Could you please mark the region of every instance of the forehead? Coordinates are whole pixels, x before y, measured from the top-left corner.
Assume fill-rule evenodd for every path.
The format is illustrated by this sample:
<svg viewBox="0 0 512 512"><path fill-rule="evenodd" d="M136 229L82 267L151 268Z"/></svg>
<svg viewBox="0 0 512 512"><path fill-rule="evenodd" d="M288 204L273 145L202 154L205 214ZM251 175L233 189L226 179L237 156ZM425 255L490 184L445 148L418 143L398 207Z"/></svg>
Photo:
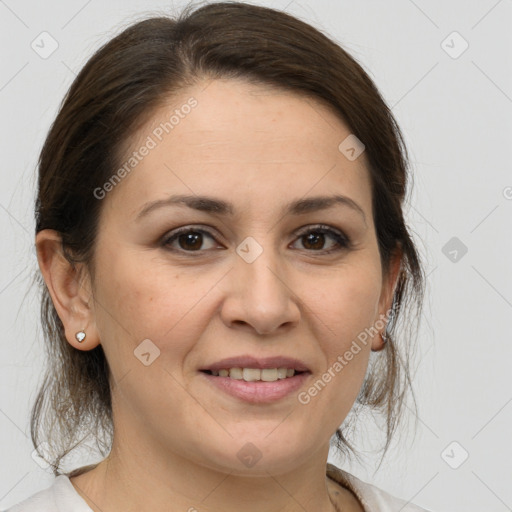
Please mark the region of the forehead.
<svg viewBox="0 0 512 512"><path fill-rule="evenodd" d="M245 207L264 201L268 203L304 196L338 192L352 197L366 208L371 208L369 175L364 153L354 160L349 160L338 147L351 133L349 127L327 107L315 100L289 92L233 80L210 80L184 90L161 106L128 142L120 165L130 161L128 176L116 187L111 199L131 205L133 213L145 202L176 193L220 195L235 203L239 197Z"/></svg>

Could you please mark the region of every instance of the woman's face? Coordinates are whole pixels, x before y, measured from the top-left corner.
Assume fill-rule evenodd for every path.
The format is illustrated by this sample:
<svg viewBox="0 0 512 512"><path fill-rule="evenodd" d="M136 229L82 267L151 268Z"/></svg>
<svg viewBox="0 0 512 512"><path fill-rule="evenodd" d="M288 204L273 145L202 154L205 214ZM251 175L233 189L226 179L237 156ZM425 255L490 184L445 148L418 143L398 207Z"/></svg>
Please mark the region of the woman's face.
<svg viewBox="0 0 512 512"><path fill-rule="evenodd" d="M330 110L309 99L242 82L216 80L186 89L138 131L120 167L135 157L118 176L126 175L103 199L95 256L94 301L94 323L114 377L114 420L119 438L167 459L171 454L222 471L286 471L308 460L326 454L330 437L344 420L358 394L366 372L370 349L380 347L379 335L361 336L389 309L392 286L383 279L372 214L370 181L364 155L345 149L350 131ZM314 202L312 198L342 196L346 201ZM284 378L284 369L296 370L296 376ZM180 202L171 199L179 196L188 196Z"/></svg>

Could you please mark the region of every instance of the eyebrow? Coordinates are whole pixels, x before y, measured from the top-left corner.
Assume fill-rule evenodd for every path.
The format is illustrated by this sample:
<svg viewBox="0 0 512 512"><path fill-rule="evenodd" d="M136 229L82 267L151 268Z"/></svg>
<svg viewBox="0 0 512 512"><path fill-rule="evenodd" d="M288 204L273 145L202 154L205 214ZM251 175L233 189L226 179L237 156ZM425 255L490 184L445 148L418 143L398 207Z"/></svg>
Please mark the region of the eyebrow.
<svg viewBox="0 0 512 512"><path fill-rule="evenodd" d="M137 220L160 208L176 205L183 205L195 210L223 216L234 217L235 211L233 204L223 200L208 196L186 195L172 195L167 198L146 203L136 216ZM339 194L328 196L318 196L295 200L284 206L281 216L290 215L301 215L331 208L337 205L345 206L359 213L366 224L366 218L364 210L355 201L348 197Z"/></svg>

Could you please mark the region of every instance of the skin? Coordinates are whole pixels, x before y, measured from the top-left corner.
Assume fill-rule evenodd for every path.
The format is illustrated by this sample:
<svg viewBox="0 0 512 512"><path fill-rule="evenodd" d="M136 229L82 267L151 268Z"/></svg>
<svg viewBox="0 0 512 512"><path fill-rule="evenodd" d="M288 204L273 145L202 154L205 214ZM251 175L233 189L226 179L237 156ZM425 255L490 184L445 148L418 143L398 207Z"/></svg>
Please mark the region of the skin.
<svg viewBox="0 0 512 512"><path fill-rule="evenodd" d="M352 493L325 477L330 438L349 413L363 382L371 349L382 349L382 339L377 335L305 406L297 400L298 391L272 404L249 404L223 393L208 383L197 369L226 357L250 354L259 357L282 355L302 359L312 372L300 391L307 390L348 349L355 338L390 309L401 255L394 258L388 276L382 271L372 214L370 179L365 154L350 162L337 147L352 132L331 110L317 102L290 93L232 80L203 81L170 100L128 141L129 153L139 148L156 127L193 95L199 103L103 200L92 278L84 267L73 270L61 255L58 233L45 229L36 238L39 264L70 344L78 350L89 350L101 343L111 368L115 435L111 454L92 470L70 480L94 511L160 511L177 510L224 511L331 511L333 499L343 511L363 510ZM137 220L137 215L146 204L173 194L207 195L232 202L236 213L232 219L175 205L156 209ZM281 209L292 200L336 193L350 197L365 214L342 205L297 216L282 216ZM300 231L323 224L342 232L352 240L351 248L341 248L329 234L311 243ZM166 247L161 243L165 236L183 225L212 232L193 244L182 236ZM235 252L238 245L250 235L264 250L254 262L248 263ZM160 356L146 367L133 352L147 338L160 349ZM249 441L261 452L261 458L253 467L245 467L236 455ZM76 342L75 333L83 329L88 335L83 343Z"/></svg>

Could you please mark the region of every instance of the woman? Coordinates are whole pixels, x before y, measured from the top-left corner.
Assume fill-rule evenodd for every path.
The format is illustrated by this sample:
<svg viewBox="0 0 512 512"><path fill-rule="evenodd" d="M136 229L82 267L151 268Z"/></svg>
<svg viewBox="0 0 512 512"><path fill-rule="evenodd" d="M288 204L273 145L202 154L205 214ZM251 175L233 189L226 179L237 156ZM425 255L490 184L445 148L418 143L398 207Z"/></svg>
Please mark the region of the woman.
<svg viewBox="0 0 512 512"><path fill-rule="evenodd" d="M367 407L383 412L387 423L385 454L401 412L408 381L407 355L412 338L399 339L394 335L408 305L421 309L424 279L418 255L401 213L407 185L406 152L398 126L368 75L343 49L312 27L282 12L241 3L219 3L185 11L179 19L153 18L134 24L100 49L78 74L48 135L40 157L36 221L36 248L42 279L42 310L50 367L32 412L32 442L54 468L55 484L10 510L23 512L148 510L229 511L423 511L327 463L330 440L334 434L342 454L357 454L346 437L349 412ZM91 433L104 457L101 462L66 473L60 470L63 457Z"/></svg>

